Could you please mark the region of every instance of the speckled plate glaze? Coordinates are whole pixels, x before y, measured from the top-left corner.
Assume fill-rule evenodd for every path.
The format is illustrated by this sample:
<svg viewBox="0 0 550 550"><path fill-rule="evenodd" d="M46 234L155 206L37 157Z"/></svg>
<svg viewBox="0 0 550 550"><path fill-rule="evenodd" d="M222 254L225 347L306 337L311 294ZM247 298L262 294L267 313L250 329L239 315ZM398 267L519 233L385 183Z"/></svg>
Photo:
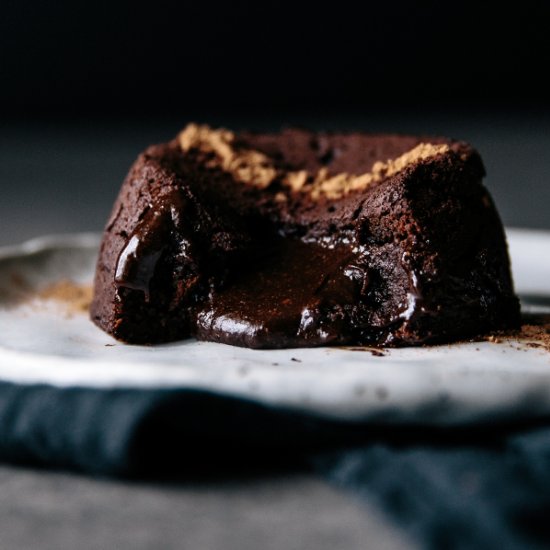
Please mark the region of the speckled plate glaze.
<svg viewBox="0 0 550 550"><path fill-rule="evenodd" d="M375 356L366 350L339 348L268 350L243 349L219 344L190 341L156 346L132 346L119 343L95 327L84 313L69 315L59 302L13 301L14 287L23 281L34 290L67 278L83 284L91 283L99 239L97 235L82 234L72 236L40 238L15 247L0 249L0 380L25 384L44 383L59 386L170 388L185 387L200 388L343 420L406 423L446 424L501 420L550 414L550 353L513 341L468 343L435 347L386 350L383 356ZM517 291L524 298L523 307L526 311L550 312L550 233L510 229L508 233Z"/></svg>

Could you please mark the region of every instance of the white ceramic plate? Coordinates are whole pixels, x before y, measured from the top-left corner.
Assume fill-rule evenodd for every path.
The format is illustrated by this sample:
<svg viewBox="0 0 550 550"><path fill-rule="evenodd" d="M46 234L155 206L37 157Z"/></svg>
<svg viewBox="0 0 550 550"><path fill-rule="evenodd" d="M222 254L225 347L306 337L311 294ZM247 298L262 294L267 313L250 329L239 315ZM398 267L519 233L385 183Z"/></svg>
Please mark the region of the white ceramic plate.
<svg viewBox="0 0 550 550"><path fill-rule="evenodd" d="M514 341L470 343L436 347L387 350L385 356L377 357L366 351L332 348L300 349L259 351L193 341L150 347L120 344L94 326L84 314L69 315L59 303L10 303L9 296L22 279L32 287L38 289L67 277L79 283L91 283L98 242L97 235L82 235L40 238L15 247L0 249L0 380L24 384L45 383L60 386L167 388L192 387L239 396L271 405L303 410L332 418L384 422L445 424L504 419L550 414L550 353ZM550 233L510 229L508 233L517 291L531 296L529 308L550 312ZM533 296L538 296L539 305L532 305Z"/></svg>

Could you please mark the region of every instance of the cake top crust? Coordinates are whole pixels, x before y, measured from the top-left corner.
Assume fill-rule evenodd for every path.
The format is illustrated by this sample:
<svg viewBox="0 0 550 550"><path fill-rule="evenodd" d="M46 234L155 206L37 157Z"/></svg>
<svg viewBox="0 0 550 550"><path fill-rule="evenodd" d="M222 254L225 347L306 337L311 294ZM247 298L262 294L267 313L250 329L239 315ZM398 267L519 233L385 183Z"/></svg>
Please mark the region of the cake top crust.
<svg viewBox="0 0 550 550"><path fill-rule="evenodd" d="M357 174L342 171L334 173L327 167L323 166L314 171L303 169L294 169L286 167L265 153L238 140L233 132L225 129L214 129L208 126L191 123L180 132L177 139L182 152L196 151L205 156L204 163L210 168L219 169L231 175L236 181L261 189L266 188L276 181L280 183L292 192L307 194L313 201L321 198L338 199L354 191L363 191L391 176L420 161L447 153L450 149L449 144L443 143L420 142L401 154L393 158L375 159L370 170Z"/></svg>

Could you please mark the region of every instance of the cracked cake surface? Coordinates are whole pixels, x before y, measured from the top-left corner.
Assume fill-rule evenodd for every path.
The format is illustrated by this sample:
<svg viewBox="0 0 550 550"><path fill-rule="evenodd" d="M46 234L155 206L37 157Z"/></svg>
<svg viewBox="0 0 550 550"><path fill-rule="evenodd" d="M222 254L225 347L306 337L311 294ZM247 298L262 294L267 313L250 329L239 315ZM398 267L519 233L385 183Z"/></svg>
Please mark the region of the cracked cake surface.
<svg viewBox="0 0 550 550"><path fill-rule="evenodd" d="M516 326L519 321L519 304L513 290L504 231L492 200L482 181L484 170L480 156L469 144L440 137L311 132L292 128L271 134L228 131L190 123L173 141L149 148L137 158L122 186L105 230L96 271L91 317L96 324L120 340L132 343L152 343L191 338L257 348L271 348L328 345L414 345L445 342L480 335L491 330Z"/></svg>

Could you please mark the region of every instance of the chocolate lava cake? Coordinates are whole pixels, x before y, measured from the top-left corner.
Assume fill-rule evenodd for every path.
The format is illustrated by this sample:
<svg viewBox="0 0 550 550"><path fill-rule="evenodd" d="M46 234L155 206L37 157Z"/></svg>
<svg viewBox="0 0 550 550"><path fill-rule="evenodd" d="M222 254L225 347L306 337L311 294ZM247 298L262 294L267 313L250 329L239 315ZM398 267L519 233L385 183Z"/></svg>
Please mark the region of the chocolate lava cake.
<svg viewBox="0 0 550 550"><path fill-rule="evenodd" d="M513 288L503 227L490 196L481 182L485 172L480 156L469 144L440 137L327 133L290 129L274 134L240 133L190 124L173 141L148 148L136 161L125 180L104 233L96 272L91 317L96 324L117 339L131 343L156 343L190 338L256 348L274 348L328 345L371 345L390 346L448 342L518 325L520 309Z"/></svg>

